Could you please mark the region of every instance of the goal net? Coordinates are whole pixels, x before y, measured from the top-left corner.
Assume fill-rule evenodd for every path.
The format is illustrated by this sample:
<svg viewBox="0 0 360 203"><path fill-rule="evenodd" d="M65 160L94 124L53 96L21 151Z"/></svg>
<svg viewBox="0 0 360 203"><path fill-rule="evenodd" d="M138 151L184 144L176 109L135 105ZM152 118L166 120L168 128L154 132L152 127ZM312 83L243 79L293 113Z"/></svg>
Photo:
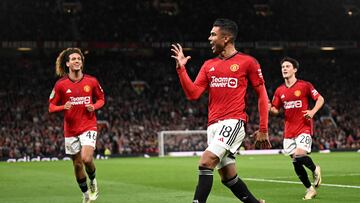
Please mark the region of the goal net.
<svg viewBox="0 0 360 203"><path fill-rule="evenodd" d="M167 156L190 156L199 155L206 149L207 145L207 130L177 130L175 131L162 131L158 132L159 154L160 157Z"/></svg>

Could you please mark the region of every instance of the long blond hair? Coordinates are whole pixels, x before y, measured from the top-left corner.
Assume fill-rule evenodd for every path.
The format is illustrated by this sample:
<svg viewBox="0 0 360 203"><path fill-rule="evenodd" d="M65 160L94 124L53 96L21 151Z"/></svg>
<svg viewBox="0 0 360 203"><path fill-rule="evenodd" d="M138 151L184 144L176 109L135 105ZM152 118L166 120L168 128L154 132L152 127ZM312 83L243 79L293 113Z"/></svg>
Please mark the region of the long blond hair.
<svg viewBox="0 0 360 203"><path fill-rule="evenodd" d="M66 61L67 63L70 59L69 56L74 53L78 53L81 57L82 61L82 66L81 70L83 70L84 66L84 63L85 59L83 54L79 48L67 48L60 53L56 60L56 65L55 67L56 75L61 77L69 73L69 69L66 66Z"/></svg>

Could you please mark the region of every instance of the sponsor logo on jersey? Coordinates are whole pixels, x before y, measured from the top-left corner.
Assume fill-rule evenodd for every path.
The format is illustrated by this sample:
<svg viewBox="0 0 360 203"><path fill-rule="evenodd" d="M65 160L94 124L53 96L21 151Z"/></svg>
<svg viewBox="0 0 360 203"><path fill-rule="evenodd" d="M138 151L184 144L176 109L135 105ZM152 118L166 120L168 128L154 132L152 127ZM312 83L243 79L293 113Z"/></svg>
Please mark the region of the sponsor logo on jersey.
<svg viewBox="0 0 360 203"><path fill-rule="evenodd" d="M224 142L224 138L222 137L218 139L219 141Z"/></svg>
<svg viewBox="0 0 360 203"><path fill-rule="evenodd" d="M84 97L70 97L70 101L72 105L79 105L90 104L90 96L86 96Z"/></svg>
<svg viewBox="0 0 360 203"><path fill-rule="evenodd" d="M224 87L233 88L237 88L238 80L237 78L225 77L221 77L211 76L211 80L210 87Z"/></svg>
<svg viewBox="0 0 360 203"><path fill-rule="evenodd" d="M51 93L49 98L52 99L54 98L55 94L54 88Z"/></svg>
<svg viewBox="0 0 360 203"><path fill-rule="evenodd" d="M211 67L209 71L210 72L215 71L215 68L213 67Z"/></svg>
<svg viewBox="0 0 360 203"><path fill-rule="evenodd" d="M233 64L230 66L230 70L233 72L235 72L239 69L239 65L237 64Z"/></svg>
<svg viewBox="0 0 360 203"><path fill-rule="evenodd" d="M298 97L301 95L301 91L300 90L296 90L294 93L295 96Z"/></svg>
<svg viewBox="0 0 360 203"><path fill-rule="evenodd" d="M285 98L285 95L283 93L281 96L281 99Z"/></svg>
<svg viewBox="0 0 360 203"><path fill-rule="evenodd" d="M85 85L83 89L84 89L85 92L90 92L90 88L91 89L89 85Z"/></svg>
<svg viewBox="0 0 360 203"><path fill-rule="evenodd" d="M70 93L73 92L69 89L67 89L66 93Z"/></svg>
<svg viewBox="0 0 360 203"><path fill-rule="evenodd" d="M285 101L283 106L285 110L286 109L299 108L303 107L302 106L302 102L301 100L297 100L295 101Z"/></svg>

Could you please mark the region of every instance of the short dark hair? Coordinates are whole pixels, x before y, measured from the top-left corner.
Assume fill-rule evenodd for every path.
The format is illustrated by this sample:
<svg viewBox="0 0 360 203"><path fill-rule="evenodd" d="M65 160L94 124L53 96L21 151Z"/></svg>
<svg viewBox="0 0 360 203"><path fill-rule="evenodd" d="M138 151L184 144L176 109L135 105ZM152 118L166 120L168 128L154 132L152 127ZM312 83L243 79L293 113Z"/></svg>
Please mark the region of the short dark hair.
<svg viewBox="0 0 360 203"><path fill-rule="evenodd" d="M230 33L232 35L231 40L233 43L236 40L238 32L238 28L237 24L233 21L229 19L223 18L219 18L214 21L213 26L220 27L220 29Z"/></svg>
<svg viewBox="0 0 360 203"><path fill-rule="evenodd" d="M299 62L295 59L287 56L285 57L281 60L280 65L281 65L285 62L290 62L293 66L294 68L299 69Z"/></svg>

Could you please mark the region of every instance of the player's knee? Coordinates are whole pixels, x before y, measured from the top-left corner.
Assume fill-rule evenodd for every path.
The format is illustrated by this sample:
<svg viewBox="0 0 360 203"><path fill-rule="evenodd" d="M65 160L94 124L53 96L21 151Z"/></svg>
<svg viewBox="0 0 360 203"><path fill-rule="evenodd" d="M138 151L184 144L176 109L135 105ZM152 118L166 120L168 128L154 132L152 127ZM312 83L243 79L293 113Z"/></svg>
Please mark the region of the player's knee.
<svg viewBox="0 0 360 203"><path fill-rule="evenodd" d="M207 151L205 151L203 155L201 157L199 162L199 166L202 167L212 169L216 168L215 167L219 162L219 158L215 155L209 152L205 153Z"/></svg>
<svg viewBox="0 0 360 203"><path fill-rule="evenodd" d="M303 149L299 148L296 148L295 152L294 153L294 157L305 156L307 155L307 151Z"/></svg>
<svg viewBox="0 0 360 203"><path fill-rule="evenodd" d="M86 156L82 157L82 162L86 165L91 164L93 160L93 157L91 156Z"/></svg>
<svg viewBox="0 0 360 203"><path fill-rule="evenodd" d="M205 168L213 169L214 168L213 164L214 165L212 162L204 160L203 160L199 162L199 166Z"/></svg>

